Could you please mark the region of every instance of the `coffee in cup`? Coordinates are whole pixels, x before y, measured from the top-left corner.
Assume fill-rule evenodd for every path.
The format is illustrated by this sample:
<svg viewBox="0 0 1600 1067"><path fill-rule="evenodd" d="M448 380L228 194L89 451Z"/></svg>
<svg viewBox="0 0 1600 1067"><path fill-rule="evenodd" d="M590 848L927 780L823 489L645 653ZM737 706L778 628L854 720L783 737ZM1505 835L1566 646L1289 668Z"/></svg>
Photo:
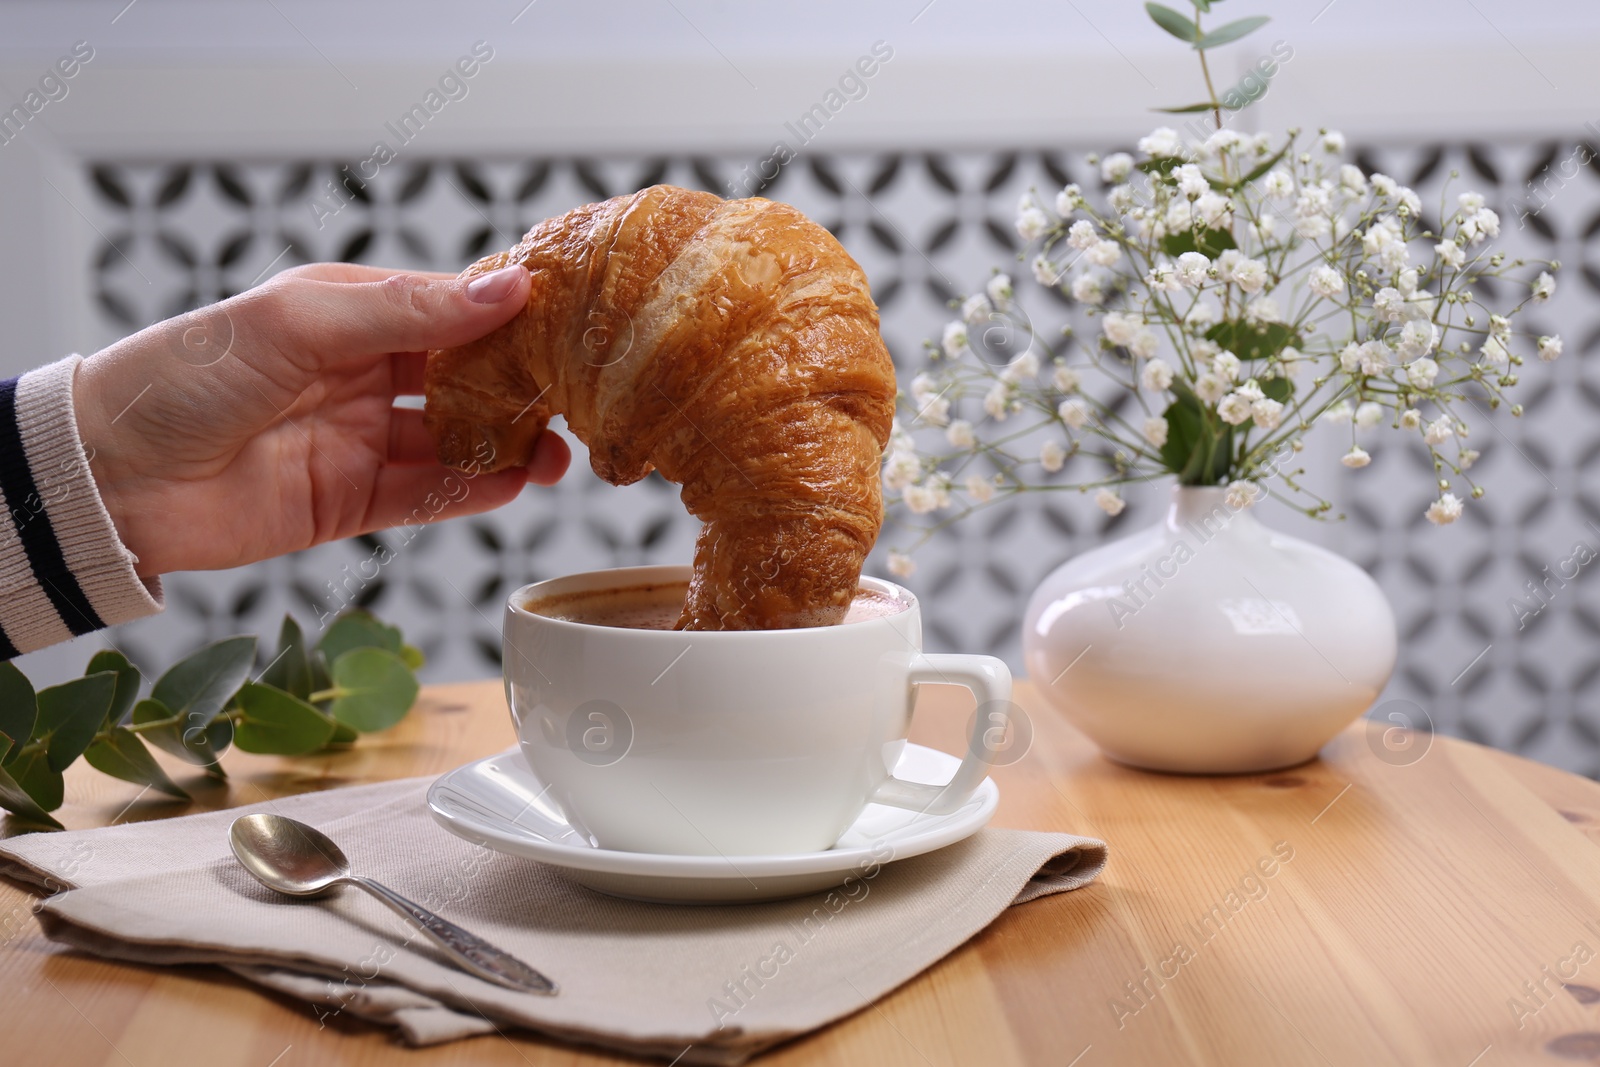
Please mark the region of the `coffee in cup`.
<svg viewBox="0 0 1600 1067"><path fill-rule="evenodd" d="M521 605L525 610L556 619L592 625L659 630L674 630L686 600L689 583L673 581L594 590L584 590L527 597ZM857 591L847 612L836 626L897 614L907 608L905 602L874 589L862 588Z"/></svg>

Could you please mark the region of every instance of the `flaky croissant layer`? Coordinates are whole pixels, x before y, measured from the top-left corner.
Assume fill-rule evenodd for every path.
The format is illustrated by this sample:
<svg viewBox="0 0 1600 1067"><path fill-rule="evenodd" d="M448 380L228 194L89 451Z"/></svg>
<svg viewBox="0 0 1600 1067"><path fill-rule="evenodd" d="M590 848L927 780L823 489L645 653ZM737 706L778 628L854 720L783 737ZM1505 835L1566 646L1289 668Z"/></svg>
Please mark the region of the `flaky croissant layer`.
<svg viewBox="0 0 1600 1067"><path fill-rule="evenodd" d="M788 205L757 198L725 201L711 194L657 186L578 209L535 226L515 247L472 264L463 278L520 263L533 277L528 304L513 321L474 344L430 353L426 375L426 415L442 462L463 468L492 454L489 470L525 464L550 417L559 413L588 448L595 473L612 484L632 484L654 469L681 486L683 503L704 523L696 545L693 575L680 629L761 629L837 623L848 607L883 520L878 466L893 420L895 378L863 272L829 233Z"/></svg>

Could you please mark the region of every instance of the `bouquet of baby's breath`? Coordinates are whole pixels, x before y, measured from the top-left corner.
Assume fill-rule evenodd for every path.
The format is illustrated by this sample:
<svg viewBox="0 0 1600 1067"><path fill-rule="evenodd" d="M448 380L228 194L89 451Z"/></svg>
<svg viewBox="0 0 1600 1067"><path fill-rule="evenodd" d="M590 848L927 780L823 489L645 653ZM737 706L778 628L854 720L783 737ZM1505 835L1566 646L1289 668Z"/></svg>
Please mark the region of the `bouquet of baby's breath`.
<svg viewBox="0 0 1600 1067"><path fill-rule="evenodd" d="M1525 305L1550 299L1557 263L1524 264L1493 249L1501 222L1480 194L1467 190L1426 209L1415 191L1342 160L1345 142L1338 132L1245 135L1223 127L1224 101L1177 110L1214 110L1219 129L1195 144L1162 127L1138 141L1138 158L1121 152L1097 159L1104 194L1092 196L1075 183L1046 198L1034 190L1023 196L1015 222L1036 280L1070 298L1096 327L1093 336L1040 336L1005 273L959 304L959 316L929 348L929 367L911 381L884 464L889 494L913 514L937 516L928 533L984 505L1024 492L1046 489L1089 492L1113 516L1123 509L1121 485L1172 476L1185 486L1226 486L1230 507L1246 507L1267 492L1316 517L1332 506L1303 486L1294 463L1315 423L1349 436L1343 466L1366 467L1365 433L1382 425L1418 438L1438 472L1438 495L1425 509L1430 522L1449 524L1463 511L1455 478L1472 498L1484 495L1468 473L1479 453L1468 445L1471 413L1501 405L1527 352L1552 361L1563 351L1560 337L1519 334L1514 320ZM1157 22L1204 53L1207 37L1196 23L1209 5L1196 4L1196 21L1151 4ZM1519 299L1499 308L1485 304L1475 286L1490 278L1513 277ZM1104 473L1087 481L1051 477L1077 456L1097 460ZM907 575L911 560L897 551L890 569Z"/></svg>

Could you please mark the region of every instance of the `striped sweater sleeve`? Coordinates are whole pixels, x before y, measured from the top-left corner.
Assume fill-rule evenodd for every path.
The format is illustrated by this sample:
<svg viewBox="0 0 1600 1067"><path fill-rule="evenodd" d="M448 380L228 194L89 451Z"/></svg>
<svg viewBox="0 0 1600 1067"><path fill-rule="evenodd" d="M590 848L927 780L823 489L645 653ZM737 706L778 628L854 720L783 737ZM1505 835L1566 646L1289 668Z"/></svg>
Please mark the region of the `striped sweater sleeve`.
<svg viewBox="0 0 1600 1067"><path fill-rule="evenodd" d="M77 427L72 388L81 357L75 355L0 384L0 608L0 660L161 610L162 598L159 578L141 579L135 572L136 557L123 545L98 492Z"/></svg>

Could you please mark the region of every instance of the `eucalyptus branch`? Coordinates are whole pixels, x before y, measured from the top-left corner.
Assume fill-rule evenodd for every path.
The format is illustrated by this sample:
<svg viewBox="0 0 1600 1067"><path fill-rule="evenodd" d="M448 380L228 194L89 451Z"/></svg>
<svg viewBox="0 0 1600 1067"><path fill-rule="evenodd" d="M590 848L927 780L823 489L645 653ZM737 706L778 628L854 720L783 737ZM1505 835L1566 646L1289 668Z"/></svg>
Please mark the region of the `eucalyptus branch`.
<svg viewBox="0 0 1600 1067"><path fill-rule="evenodd" d="M287 616L280 630L278 653L257 673L257 639L253 636L233 637L205 646L167 669L142 700L143 675L122 653L107 649L93 655L82 677L38 691L13 663L0 663L0 806L22 821L59 830L60 824L49 814L63 804L63 772L80 757L103 773L150 788L177 800L190 799L147 748L151 744L216 778L226 777L219 760L229 746L256 753L296 756L349 746L361 733L387 729L406 715L419 692L414 672L422 663L421 653L405 643L399 631L361 610L335 618L312 647L296 622Z"/></svg>

